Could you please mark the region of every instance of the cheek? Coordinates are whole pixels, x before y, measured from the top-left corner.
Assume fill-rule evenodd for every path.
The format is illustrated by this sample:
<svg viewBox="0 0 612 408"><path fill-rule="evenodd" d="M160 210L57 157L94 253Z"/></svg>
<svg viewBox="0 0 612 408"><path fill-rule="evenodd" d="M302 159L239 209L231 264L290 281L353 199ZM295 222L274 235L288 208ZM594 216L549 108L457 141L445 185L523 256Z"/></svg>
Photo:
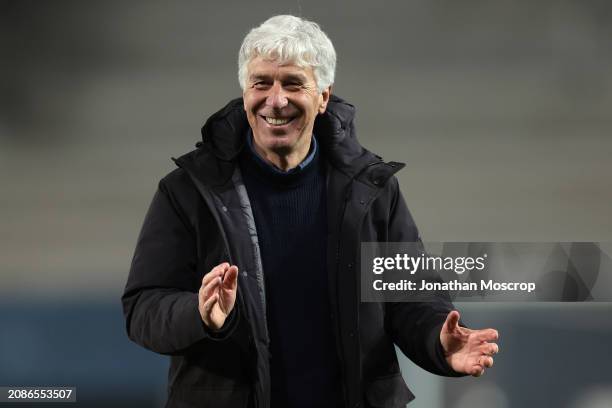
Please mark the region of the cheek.
<svg viewBox="0 0 612 408"><path fill-rule="evenodd" d="M246 112L249 113L254 112L258 106L259 105L261 105L262 99L262 97L256 93L252 91L243 94L243 104Z"/></svg>

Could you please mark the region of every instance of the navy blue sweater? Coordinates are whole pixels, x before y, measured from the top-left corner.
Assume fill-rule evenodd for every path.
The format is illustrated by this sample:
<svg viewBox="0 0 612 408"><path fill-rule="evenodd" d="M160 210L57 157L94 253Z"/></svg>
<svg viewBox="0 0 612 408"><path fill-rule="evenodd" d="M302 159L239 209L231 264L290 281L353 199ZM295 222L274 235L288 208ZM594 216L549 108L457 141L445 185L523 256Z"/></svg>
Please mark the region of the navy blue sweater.
<svg viewBox="0 0 612 408"><path fill-rule="evenodd" d="M328 279L326 263L327 239L327 222L325 180L325 164L314 139L308 157L297 167L289 172L283 172L265 161L254 151L249 133L249 147L244 149L240 162L243 177L252 207L259 241L265 280L268 325L270 334L271 364L272 408L315 407L335 407L340 397L339 367L332 329L328 296Z"/></svg>

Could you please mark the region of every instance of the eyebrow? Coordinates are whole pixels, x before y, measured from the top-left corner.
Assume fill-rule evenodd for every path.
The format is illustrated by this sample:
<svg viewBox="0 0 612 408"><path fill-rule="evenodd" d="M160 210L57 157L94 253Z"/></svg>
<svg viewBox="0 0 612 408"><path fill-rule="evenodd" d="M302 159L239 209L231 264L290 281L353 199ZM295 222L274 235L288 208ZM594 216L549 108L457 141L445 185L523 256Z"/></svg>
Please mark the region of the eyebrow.
<svg viewBox="0 0 612 408"><path fill-rule="evenodd" d="M270 76L263 74L254 74L249 76L249 81L254 82L258 81L259 80L266 80L270 78Z"/></svg>
<svg viewBox="0 0 612 408"><path fill-rule="evenodd" d="M304 83L308 82L308 78L301 74L287 74L282 77L283 82L284 81L293 81L297 82ZM270 80L271 76L270 75L262 74L254 74L249 77L250 82L255 82L261 80Z"/></svg>

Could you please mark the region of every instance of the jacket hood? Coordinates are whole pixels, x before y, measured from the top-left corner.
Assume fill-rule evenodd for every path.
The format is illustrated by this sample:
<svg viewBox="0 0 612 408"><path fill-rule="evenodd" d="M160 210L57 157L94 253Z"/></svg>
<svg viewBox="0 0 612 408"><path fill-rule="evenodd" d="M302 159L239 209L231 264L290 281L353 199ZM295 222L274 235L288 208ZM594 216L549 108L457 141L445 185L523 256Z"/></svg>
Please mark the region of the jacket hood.
<svg viewBox="0 0 612 408"><path fill-rule="evenodd" d="M223 173L227 176L228 168L233 168L237 157L245 145L245 135L249 126L242 98L237 98L232 100L220 110L208 118L201 130L202 141L196 144L197 149L175 160L180 167L186 166L200 168L207 167L206 172L210 175L210 179L217 177ZM354 125L355 107L337 96L331 95L326 111L316 117L313 130L322 149L323 154L329 159L330 164L349 176L354 176L367 166L381 161L380 157L375 155L360 145L357 139ZM212 155L217 163L211 163Z"/></svg>

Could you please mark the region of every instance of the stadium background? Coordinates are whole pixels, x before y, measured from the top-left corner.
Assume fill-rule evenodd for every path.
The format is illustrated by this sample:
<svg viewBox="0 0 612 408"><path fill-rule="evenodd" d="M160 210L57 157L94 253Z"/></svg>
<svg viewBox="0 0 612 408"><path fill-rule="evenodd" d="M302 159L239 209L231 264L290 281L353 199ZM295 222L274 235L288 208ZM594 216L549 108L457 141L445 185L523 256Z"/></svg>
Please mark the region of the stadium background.
<svg viewBox="0 0 612 408"><path fill-rule="evenodd" d="M398 176L410 208L426 241L612 241L612 3L597 0L418 1L201 2L125 1L4 1L0 8L0 385L77 385L78 406L163 407L168 361L127 341L119 302L139 229L158 180L175 166L169 158L192 149L204 119L240 92L236 77L237 51L246 32L273 14L292 13L317 21L333 40L339 56L334 92L356 105L360 142L386 159L408 163ZM469 326L499 328L501 353L483 378L444 379L429 375L402 358L403 373L417 398L411 407L528 407L596 408L612 406L611 344L612 324L610 304L473 304L458 304Z"/></svg>

